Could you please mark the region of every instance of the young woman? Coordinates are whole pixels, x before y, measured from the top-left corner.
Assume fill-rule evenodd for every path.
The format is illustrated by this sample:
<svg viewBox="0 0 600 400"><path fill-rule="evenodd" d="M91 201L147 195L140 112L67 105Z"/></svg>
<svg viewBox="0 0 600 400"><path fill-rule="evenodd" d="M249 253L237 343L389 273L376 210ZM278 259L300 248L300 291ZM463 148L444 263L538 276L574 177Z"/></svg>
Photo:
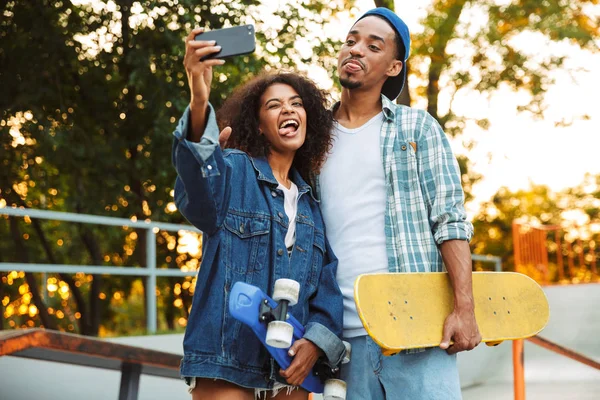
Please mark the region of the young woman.
<svg viewBox="0 0 600 400"><path fill-rule="evenodd" d="M220 51L212 42L193 40L203 30L195 29L187 38L185 63L192 100L176 128L172 157L178 176L175 187L175 201L181 213L195 226L203 231L203 254L184 340L184 355L181 365L181 374L189 384L193 399L252 399L264 393L265 398L306 399L309 393L298 387L321 356L332 365L339 365L345 349L341 340L343 307L341 293L335 279L337 261L325 239L323 219L308 178L319 171L331 142L332 117L326 108L326 97L311 81L299 75L286 73L259 76L235 91L219 112L219 121L232 129L227 150L221 151L218 141L219 131L214 110L208 102L213 67L222 64L221 60L200 61L204 56ZM259 287L268 294L272 293L274 282L281 278L292 279L300 283L299 301L289 312L305 326L305 336L294 343L289 353L295 357L288 369L281 371L251 330L230 315L227 306L229 292L234 282L243 281Z"/></svg>

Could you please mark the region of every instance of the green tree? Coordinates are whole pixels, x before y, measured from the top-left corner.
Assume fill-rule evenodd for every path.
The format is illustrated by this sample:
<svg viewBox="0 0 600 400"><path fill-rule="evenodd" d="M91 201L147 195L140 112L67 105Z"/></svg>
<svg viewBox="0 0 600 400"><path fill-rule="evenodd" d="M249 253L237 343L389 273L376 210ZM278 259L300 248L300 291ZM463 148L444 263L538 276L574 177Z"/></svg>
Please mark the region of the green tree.
<svg viewBox="0 0 600 400"><path fill-rule="evenodd" d="M475 233L471 243L473 254L494 255L501 257L504 270L514 270L514 260L512 236L512 221L517 220L543 224L558 225L562 222L561 215L561 209L557 201L557 195L546 186L533 184L528 190L511 191L504 187L499 189L492 199L482 204L480 211L475 217L473 221Z"/></svg>
<svg viewBox="0 0 600 400"><path fill-rule="evenodd" d="M583 0L567 2L557 1L518 0L499 6L495 1L475 0L435 1L424 21L424 33L416 37L415 54L420 61L428 61L429 65L426 71L426 86L415 89L426 94L428 101L428 111L440 121L451 132L455 129L462 130L465 119L451 111L443 115L439 115L438 102L441 88L439 84L443 74L447 74L449 84L442 89L455 93L464 88L469 88L488 93L498 89L501 84L507 84L515 90L524 89L532 95L530 103L522 108L539 117L543 116L543 107L544 94L553 82L549 76L550 71L563 67L564 56L551 56L538 62L532 59L530 54L514 45L514 39L524 33L536 33L544 36L547 42L566 42L585 50L598 51L595 41L600 35L599 28L592 18L592 6L597 4L597 0ZM451 52L449 47L452 42L457 42L467 47L459 52L455 50ZM465 53L470 53L469 61L457 65L458 60L464 61ZM487 121L479 121L479 125L486 126ZM472 17L478 15L481 19L474 21Z"/></svg>
<svg viewBox="0 0 600 400"><path fill-rule="evenodd" d="M316 37L312 31L345 6L342 2L281 3L277 10L268 10L258 1L229 1L199 2L188 0L138 1L126 0L84 2L35 0L26 2L1 2L0 37L0 161L0 201L6 206L28 207L129 218L185 222L173 206L172 192L175 174L170 162L171 131L190 98L183 66L184 38L196 24L214 29L253 22L257 28L257 52L251 56L232 58L216 72L212 101L217 107L234 87L265 69L294 68L303 62L324 65L318 56L333 46L333 42ZM0 230L5 240L0 241L0 251L3 261L106 265L145 266L146 231L103 228L43 221L25 221L4 217ZM69 330L73 320L57 317L56 308L68 309L80 317L71 329L84 334L97 335L101 325L110 330L123 329L127 325L111 323L124 305L117 301L139 292L132 278L58 275L56 285L68 285L68 297L55 296L45 302L41 294L39 276L12 277L5 273L2 277L7 309L26 304L21 292L26 291L39 312L36 316L11 314L11 322L19 326L32 323ZM164 295L161 318L171 329L180 317L185 318L190 304L192 285L181 285L181 279L165 279L160 281L159 290ZM179 236L160 232L157 238L159 267L178 268L196 263L192 255L178 252ZM304 58L295 45L297 37L313 37L321 51ZM133 322L133 327L144 327L143 320Z"/></svg>
<svg viewBox="0 0 600 400"><path fill-rule="evenodd" d="M582 248L577 250L583 252L587 279L591 278L587 267L593 264L592 249L598 257L597 247L600 240L600 175L587 175L580 185L557 192L553 192L546 186L532 184L528 190L511 191L506 188L501 188L490 201L483 203L480 211L473 220L475 234L471 244L473 252L477 254L488 254L501 256L504 270L514 270L514 254L512 225L513 221L535 225L550 225L560 227L559 236L562 246L561 253L565 262L569 255L564 243L569 242ZM550 253L556 253L556 241L553 233L548 237L548 249ZM557 264L555 254L551 263ZM552 275L556 277L556 271L552 271ZM555 264L550 267L556 268Z"/></svg>

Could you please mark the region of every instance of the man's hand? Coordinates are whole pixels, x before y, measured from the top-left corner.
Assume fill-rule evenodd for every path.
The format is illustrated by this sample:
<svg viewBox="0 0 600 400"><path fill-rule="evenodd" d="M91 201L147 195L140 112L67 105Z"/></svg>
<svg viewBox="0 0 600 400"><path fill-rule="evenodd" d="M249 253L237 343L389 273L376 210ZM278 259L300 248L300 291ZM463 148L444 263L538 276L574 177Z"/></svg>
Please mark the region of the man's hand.
<svg viewBox="0 0 600 400"><path fill-rule="evenodd" d="M232 132L232 129L229 127L225 127L220 133L219 138L219 142L221 149L224 149L230 136Z"/></svg>
<svg viewBox="0 0 600 400"><path fill-rule="evenodd" d="M280 370L280 374L290 385L299 386L305 379L311 371L318 358L323 354L321 349L307 339L299 339L290 347L288 354L293 357L292 363L290 365L286 370Z"/></svg>
<svg viewBox="0 0 600 400"><path fill-rule="evenodd" d="M460 311L455 309L445 320L442 342L439 347L446 350L448 354L454 354L458 352L471 350L477 346L481 341L481 335L480 335L473 310Z"/></svg>
<svg viewBox="0 0 600 400"><path fill-rule="evenodd" d="M478 329L474 313L474 302L472 288L472 262L468 242L463 240L450 240L442 243L440 249L444 263L447 268L454 294L454 310L445 321L442 343L439 348L445 349L450 355L461 351L474 349L481 341L481 336Z"/></svg>

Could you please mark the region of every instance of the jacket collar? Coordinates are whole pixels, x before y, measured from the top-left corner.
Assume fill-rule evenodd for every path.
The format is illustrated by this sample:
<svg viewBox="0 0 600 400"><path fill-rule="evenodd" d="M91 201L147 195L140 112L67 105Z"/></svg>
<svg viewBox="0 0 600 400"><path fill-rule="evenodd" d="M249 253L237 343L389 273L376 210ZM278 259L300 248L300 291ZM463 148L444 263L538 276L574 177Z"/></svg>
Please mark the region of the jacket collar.
<svg viewBox="0 0 600 400"><path fill-rule="evenodd" d="M279 183L274 176L272 170L265 157L250 157L253 166L258 175L257 179L264 182L270 186L277 187ZM318 202L318 201L314 194L312 187L307 183L305 181L297 170L293 166L290 171L290 176L292 180L298 188L298 194L309 192L313 199Z"/></svg>

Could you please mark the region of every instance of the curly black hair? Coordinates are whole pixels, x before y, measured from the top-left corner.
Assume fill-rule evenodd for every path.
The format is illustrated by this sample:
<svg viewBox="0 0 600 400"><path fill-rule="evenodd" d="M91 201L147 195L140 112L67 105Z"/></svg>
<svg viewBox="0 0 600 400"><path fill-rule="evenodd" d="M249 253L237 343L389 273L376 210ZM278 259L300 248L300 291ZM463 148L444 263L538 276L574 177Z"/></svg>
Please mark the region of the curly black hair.
<svg viewBox="0 0 600 400"><path fill-rule="evenodd" d="M307 117L307 128L305 141L295 154L293 165L306 182L311 182L312 178L319 172L331 147L333 139L331 132L333 125L333 115L327 107L329 94L325 91L319 89L313 81L296 73L283 72L279 73L264 73L252 79L235 90L227 99L217 113L217 119L220 130L227 126L232 127L232 133L225 147L242 150L253 157L269 156L270 150L270 145L263 135L259 135L259 110L261 105L260 100L265 91L273 84L286 84L292 87L301 97Z"/></svg>

